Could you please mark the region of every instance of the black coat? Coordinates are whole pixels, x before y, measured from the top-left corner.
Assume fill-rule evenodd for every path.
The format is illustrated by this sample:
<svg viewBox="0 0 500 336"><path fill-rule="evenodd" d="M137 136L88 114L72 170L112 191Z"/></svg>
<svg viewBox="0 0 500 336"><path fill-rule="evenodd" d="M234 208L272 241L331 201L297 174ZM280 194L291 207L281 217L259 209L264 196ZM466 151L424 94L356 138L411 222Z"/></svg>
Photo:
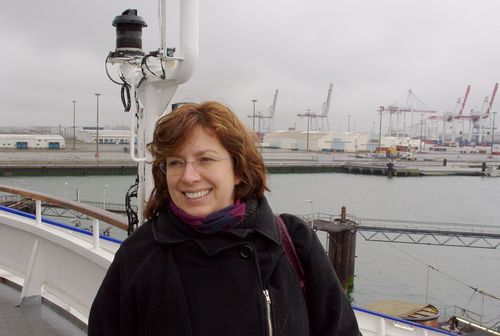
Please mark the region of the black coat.
<svg viewBox="0 0 500 336"><path fill-rule="evenodd" d="M244 222L235 230L208 235L198 233L182 223L169 211L160 214L158 218L147 222L122 244L113 261L92 305L89 320L88 332L89 336L136 335L251 336L268 335L268 304L263 291L267 289L270 295L273 335L293 336L360 335L352 308L343 292L325 252L315 234L302 220L290 215L282 215L292 237L306 275L306 301L299 286L297 277L281 247L279 234L273 214L265 199L258 201L249 201Z"/></svg>

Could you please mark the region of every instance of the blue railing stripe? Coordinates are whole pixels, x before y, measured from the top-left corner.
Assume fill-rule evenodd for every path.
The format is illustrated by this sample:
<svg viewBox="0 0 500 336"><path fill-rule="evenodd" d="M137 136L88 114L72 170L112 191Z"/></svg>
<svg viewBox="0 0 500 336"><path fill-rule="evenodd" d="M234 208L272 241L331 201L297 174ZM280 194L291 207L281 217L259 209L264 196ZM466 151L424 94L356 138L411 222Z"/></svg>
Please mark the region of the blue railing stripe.
<svg viewBox="0 0 500 336"><path fill-rule="evenodd" d="M387 319L406 324L419 328L425 329L436 332L446 335L456 336L456 334L441 329L437 329L432 327L417 323L392 316L362 308L363 307L354 306L353 309L362 312L366 313Z"/></svg>
<svg viewBox="0 0 500 336"><path fill-rule="evenodd" d="M43 223L69 230L82 234L89 236L92 236L92 232L82 229L71 226L61 222L42 217L42 221ZM10 213L27 218L35 220L36 216L30 213L7 207L0 205L0 210L6 212ZM118 239L102 235L98 236L104 240L119 244L120 244L124 241Z"/></svg>

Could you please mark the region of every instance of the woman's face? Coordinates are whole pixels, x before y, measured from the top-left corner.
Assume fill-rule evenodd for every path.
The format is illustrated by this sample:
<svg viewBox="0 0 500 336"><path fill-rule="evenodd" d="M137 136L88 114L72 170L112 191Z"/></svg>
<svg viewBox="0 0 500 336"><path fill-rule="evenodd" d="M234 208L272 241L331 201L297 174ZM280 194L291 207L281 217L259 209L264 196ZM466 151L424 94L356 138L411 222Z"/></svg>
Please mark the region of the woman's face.
<svg viewBox="0 0 500 336"><path fill-rule="evenodd" d="M234 204L234 187L240 182L240 178L235 176L232 160L229 153L215 136L211 134L201 127L196 127L181 147L167 159L167 168L166 176L169 193L172 200L179 208L190 215L203 217L228 206Z"/></svg>

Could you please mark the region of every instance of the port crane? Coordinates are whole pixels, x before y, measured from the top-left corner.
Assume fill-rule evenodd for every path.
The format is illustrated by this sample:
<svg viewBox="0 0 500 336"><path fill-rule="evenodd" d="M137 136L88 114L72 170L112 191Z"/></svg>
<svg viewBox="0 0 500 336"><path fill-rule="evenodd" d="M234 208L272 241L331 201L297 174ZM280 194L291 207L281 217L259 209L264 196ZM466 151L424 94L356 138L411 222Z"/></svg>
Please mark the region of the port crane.
<svg viewBox="0 0 500 336"><path fill-rule="evenodd" d="M261 129L261 121L264 121L264 125L262 125L262 129L269 131L272 131L272 129L274 125L274 117L276 109L277 99L279 90L277 89L276 88L274 96L273 103L268 109L268 113L266 116L262 111L258 111L257 113L250 115L246 116L249 118L253 118L253 124L257 118L258 120L258 124L257 133L260 138L262 132ZM268 120L267 126L266 124L265 120Z"/></svg>
<svg viewBox="0 0 500 336"><path fill-rule="evenodd" d="M316 117L321 119L321 131L324 131L325 127L324 126L324 121L326 118L326 129L328 132L329 128L328 115L330 107L332 95L333 87L333 83L330 83L326 101L323 104L322 109L322 113Z"/></svg>
<svg viewBox="0 0 500 336"><path fill-rule="evenodd" d="M458 97L455 108L455 113L446 113L440 116L434 115L429 116L430 121L436 121L436 128L438 128L438 121L442 121L442 135L441 142L444 144L446 141L446 123L452 123L452 131L451 142L454 142L456 138L456 120L460 120L462 115L469 96L471 85L469 84L466 89L463 100ZM460 106L458 113L456 112L459 106ZM463 123L462 125L462 135L463 133Z"/></svg>
<svg viewBox="0 0 500 336"><path fill-rule="evenodd" d="M266 129L270 132L273 130L274 126L274 116L276 111L276 107L279 90L277 89L276 88L274 96L273 103L270 107L269 105L268 114L263 116L260 112L259 114L259 118L264 120L262 121L266 122L267 120L267 125L264 125L264 129Z"/></svg>
<svg viewBox="0 0 500 336"><path fill-rule="evenodd" d="M314 118L314 127L311 127L312 129L317 130L319 129L321 132L325 132L325 118L326 120L326 131L330 130L329 129L328 115L331 104L332 95L333 87L333 83L330 82L326 100L322 105L322 110L321 114L317 114L316 112L312 112L308 109L306 113L298 114L296 115L302 118L307 116L308 120L308 131L310 123ZM321 125L322 126L318 127L318 119L321 119Z"/></svg>
<svg viewBox="0 0 500 336"><path fill-rule="evenodd" d="M396 103L389 105L384 106L380 106L377 110L380 114L380 118L382 118L382 114L389 114L388 135L393 136L399 137L402 133L406 136L411 136L410 131L415 126L413 121L415 113L424 114L435 114L436 111L428 108L426 104L425 104L415 95L411 89L409 89L406 98L406 102L404 107L400 106L400 104ZM410 112L411 118L410 128L406 128L406 114ZM401 130L400 126L400 119L401 115L403 118L403 126ZM396 125L394 130L393 120L393 116L396 116Z"/></svg>
<svg viewBox="0 0 500 336"><path fill-rule="evenodd" d="M487 96L484 98L482 107L480 112L475 114L472 109L469 115L457 115L457 119L469 119L469 134L468 138L469 142L472 141L472 137L475 129L477 129L478 143L482 143L483 129L483 120L490 117L492 107L495 100L496 95L498 88L498 81L494 87L491 96Z"/></svg>

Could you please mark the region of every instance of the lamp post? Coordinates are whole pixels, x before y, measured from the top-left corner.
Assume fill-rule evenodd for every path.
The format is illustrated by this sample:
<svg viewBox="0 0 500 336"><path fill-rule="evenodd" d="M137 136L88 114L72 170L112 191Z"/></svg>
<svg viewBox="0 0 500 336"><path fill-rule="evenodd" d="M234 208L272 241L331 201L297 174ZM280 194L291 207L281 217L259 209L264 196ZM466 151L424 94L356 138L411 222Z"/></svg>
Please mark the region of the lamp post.
<svg viewBox="0 0 500 336"><path fill-rule="evenodd" d="M381 137L382 121L382 110L380 107L379 112L379 130L378 145L379 150L381 146Z"/></svg>
<svg viewBox="0 0 500 336"><path fill-rule="evenodd" d="M73 151L75 151L75 138L76 140L75 131L75 120L76 104L76 100L71 101L73 102Z"/></svg>
<svg viewBox="0 0 500 336"><path fill-rule="evenodd" d="M310 109L307 109L307 127L306 144L306 151L309 151L309 133L310 119L311 115L310 113Z"/></svg>
<svg viewBox="0 0 500 336"><path fill-rule="evenodd" d="M96 138L96 150L95 157L98 158L99 158L99 96L102 94L98 93L95 93L97 105L96 107L97 115L97 119Z"/></svg>
<svg viewBox="0 0 500 336"><path fill-rule="evenodd" d="M107 185L106 183L103 189L103 209L106 210L106 192L109 187L108 183Z"/></svg>
<svg viewBox="0 0 500 336"><path fill-rule="evenodd" d="M258 101L255 99L250 100L253 102L253 106L252 123L252 131L255 132L255 103Z"/></svg>
<svg viewBox="0 0 500 336"><path fill-rule="evenodd" d="M420 139L420 145L419 152L422 152L422 148L423 132L423 114L421 114L421 122Z"/></svg>
<svg viewBox="0 0 500 336"><path fill-rule="evenodd" d="M491 131L491 142L490 155L493 155L494 136L495 124L495 118L496 112L493 112L492 126Z"/></svg>

